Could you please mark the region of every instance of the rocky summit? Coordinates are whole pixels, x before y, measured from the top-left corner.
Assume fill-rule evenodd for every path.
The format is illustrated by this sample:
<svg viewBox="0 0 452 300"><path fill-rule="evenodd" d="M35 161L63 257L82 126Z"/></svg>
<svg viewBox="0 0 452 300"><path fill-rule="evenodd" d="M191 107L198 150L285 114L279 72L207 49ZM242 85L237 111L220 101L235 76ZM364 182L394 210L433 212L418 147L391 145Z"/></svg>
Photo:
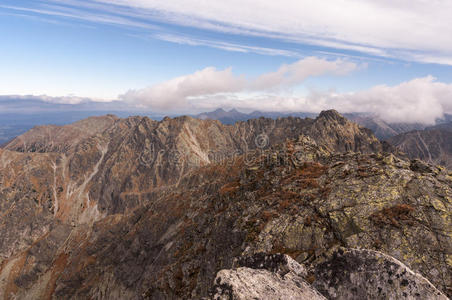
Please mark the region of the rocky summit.
<svg viewBox="0 0 452 300"><path fill-rule="evenodd" d="M376 139L372 132L349 121L334 111L324 111L316 119L286 118L272 119L260 118L225 126L216 120L202 120L186 117L154 121L145 117L120 118L109 116L90 118L70 125L37 127L8 143L0 153L0 299L445 299L452 294L452 174L448 169L417 160L409 161Z"/></svg>

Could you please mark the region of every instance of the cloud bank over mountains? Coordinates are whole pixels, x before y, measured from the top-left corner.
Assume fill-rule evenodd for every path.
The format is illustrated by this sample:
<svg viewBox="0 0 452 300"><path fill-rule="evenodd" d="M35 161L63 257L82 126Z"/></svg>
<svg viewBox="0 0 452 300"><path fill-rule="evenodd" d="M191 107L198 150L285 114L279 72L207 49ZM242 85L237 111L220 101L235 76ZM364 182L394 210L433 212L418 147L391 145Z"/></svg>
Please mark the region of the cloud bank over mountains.
<svg viewBox="0 0 452 300"><path fill-rule="evenodd" d="M274 71L265 73L253 78L234 74L231 67L221 70L210 67L145 88L130 91L118 96L118 101L108 102L91 101L87 98L34 96L0 97L0 107L3 112L18 111L25 105L32 109L56 109L99 110L146 112L163 114L197 113L222 108L236 108L244 111L309 112L315 113L333 108L343 113L359 112L364 113L372 113L389 123L403 122L432 124L446 113L452 114L452 84L439 82L432 76L412 79L394 86L378 85L366 90L349 93L339 93L332 91L311 91L305 95L296 95L295 88L309 78L317 76L344 76L367 66L340 59L332 61L314 57L309 57L290 64L284 64Z"/></svg>
<svg viewBox="0 0 452 300"><path fill-rule="evenodd" d="M301 83L309 77L325 75L345 75L359 68L355 63L341 60L330 61L314 57L309 57L290 64L284 64L277 71L265 73L253 79L249 79L242 75L236 76L232 73L232 69L218 70L213 67L209 67L191 74L175 78L165 82L147 88L136 90L130 90L119 98L125 101L143 107L148 107L154 110L190 110L195 98L225 94L251 92L262 92L274 90L280 90L290 88Z"/></svg>
<svg viewBox="0 0 452 300"><path fill-rule="evenodd" d="M233 74L232 69L219 70L209 67L191 74L175 78L153 86L137 90L131 90L120 96L121 100L135 106L159 112L199 112L219 108L237 108L246 111L260 110L265 111L294 112L319 112L323 110L334 108L343 113L359 112L366 113L373 113L385 121L392 123L399 122L432 124L446 113L452 113L452 84L441 83L431 76L413 79L394 86L378 85L367 90L350 93L338 93L331 91L311 91L307 95L295 96L292 89L311 77L327 75L340 76L346 75L365 66L342 60L330 61L313 57L309 57L287 65L283 65L275 71L263 74L253 79L249 79L242 75L237 76Z"/></svg>

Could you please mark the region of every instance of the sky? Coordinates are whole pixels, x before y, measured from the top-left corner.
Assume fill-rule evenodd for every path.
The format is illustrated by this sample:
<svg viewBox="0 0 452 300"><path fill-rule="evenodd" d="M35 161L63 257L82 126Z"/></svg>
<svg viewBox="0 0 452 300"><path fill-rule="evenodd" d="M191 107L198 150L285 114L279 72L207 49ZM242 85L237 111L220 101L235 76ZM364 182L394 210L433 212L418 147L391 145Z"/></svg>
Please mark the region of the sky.
<svg viewBox="0 0 452 300"><path fill-rule="evenodd" d="M279 0L231 0L225 1L209 0L83 0L1 0L0 8L0 95L35 96L46 102L74 104L85 101L121 103L137 110L170 113L189 113L213 110L217 108L290 112L295 111L316 112L333 107L341 112L372 112L388 122L415 122L432 123L446 113L452 112L452 2L444 0Z"/></svg>

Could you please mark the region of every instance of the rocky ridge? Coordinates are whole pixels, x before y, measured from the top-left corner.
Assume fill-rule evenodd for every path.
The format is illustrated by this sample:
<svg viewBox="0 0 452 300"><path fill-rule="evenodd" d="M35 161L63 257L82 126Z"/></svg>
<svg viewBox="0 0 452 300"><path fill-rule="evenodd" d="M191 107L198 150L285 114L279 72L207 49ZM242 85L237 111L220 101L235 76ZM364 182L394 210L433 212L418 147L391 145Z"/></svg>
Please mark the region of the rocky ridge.
<svg viewBox="0 0 452 300"><path fill-rule="evenodd" d="M316 119L259 119L225 126L216 121L203 121L186 117L156 121L139 117L113 120L113 125L66 147L46 148L40 153L32 152L33 148L15 148L11 144L0 152L1 211L0 224L0 295L4 298L68 298L131 299L198 298L207 296L218 271L232 268L237 258L258 253L284 253L307 266L321 265L323 255L339 247L373 249L394 257L424 276L445 293L450 293L451 255L451 175L449 171L420 162L412 162L381 152L383 147L370 132L348 121L333 111L323 113ZM316 276L311 272L309 283L315 286Z"/></svg>

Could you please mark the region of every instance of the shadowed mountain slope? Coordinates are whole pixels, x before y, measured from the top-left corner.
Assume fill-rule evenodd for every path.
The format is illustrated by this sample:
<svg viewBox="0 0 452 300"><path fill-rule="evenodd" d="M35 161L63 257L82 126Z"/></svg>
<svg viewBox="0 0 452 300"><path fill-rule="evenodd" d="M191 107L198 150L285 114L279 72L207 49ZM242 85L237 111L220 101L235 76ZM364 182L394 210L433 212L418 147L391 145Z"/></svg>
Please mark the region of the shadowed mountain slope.
<svg viewBox="0 0 452 300"><path fill-rule="evenodd" d="M408 132L403 134L392 137L387 141L397 149L405 153L409 157L413 159L420 159L430 163L444 166L452 170L452 123L445 123L422 130Z"/></svg>

